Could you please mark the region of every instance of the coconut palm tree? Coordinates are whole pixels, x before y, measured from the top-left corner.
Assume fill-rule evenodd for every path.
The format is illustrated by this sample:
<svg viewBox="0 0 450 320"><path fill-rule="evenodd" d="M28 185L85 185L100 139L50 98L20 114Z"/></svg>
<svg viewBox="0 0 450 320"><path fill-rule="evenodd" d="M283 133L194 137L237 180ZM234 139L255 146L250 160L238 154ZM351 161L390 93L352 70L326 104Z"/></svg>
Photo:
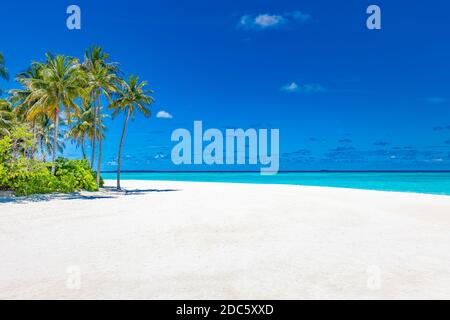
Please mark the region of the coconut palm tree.
<svg viewBox="0 0 450 320"><path fill-rule="evenodd" d="M96 92L96 84L93 80L95 71L97 67L96 66L100 64L104 64L104 61L109 57L102 50L100 47L93 46L88 50L86 50L84 56L84 60L81 66L81 70L83 71L83 75L86 80L87 84L87 94L83 102L92 105L92 109L94 121L95 123L97 120L96 113L97 109ZM94 166L95 156L97 136L97 126L93 126L93 135L91 139L91 147L92 151L91 158L91 168L95 167Z"/></svg>
<svg viewBox="0 0 450 320"><path fill-rule="evenodd" d="M45 163L47 155L52 154L54 147L53 148L54 140L54 124L48 116L44 114L36 117L36 121L35 140L43 163L44 161ZM57 141L56 148L58 152L62 152L65 146L64 141L64 135L59 131Z"/></svg>
<svg viewBox="0 0 450 320"><path fill-rule="evenodd" d="M19 74L16 78L17 82L23 86L19 89L13 89L9 91L10 96L11 100L15 107L14 112L17 119L21 122L28 122L27 115L29 110L38 99L38 95L33 98L30 97L33 91L31 84L39 80L43 80L42 75L41 69L43 64L33 63L26 71ZM37 150L37 146L36 129L37 125L34 117L30 122L35 143L32 148L31 153L31 158L33 158Z"/></svg>
<svg viewBox="0 0 450 320"><path fill-rule="evenodd" d="M52 173L55 173L55 165L58 141L61 112L63 111L69 125L71 121L72 113L79 114L79 109L73 100L83 94L83 90L82 77L78 76L78 65L75 59L60 55L54 56L50 54L46 54L47 61L43 64L39 64L38 69L41 74L41 78L31 78L29 86L31 93L24 101L26 105L31 104L31 108L27 111L27 119L32 120L36 117L43 114L47 115L54 122L54 129L52 159L53 163L52 168Z"/></svg>
<svg viewBox="0 0 450 320"><path fill-rule="evenodd" d="M80 146L82 151L83 159L87 159L85 148L85 141L94 125L93 120L93 111L90 105L86 105L81 111L79 115L76 119L76 121L73 125L69 130L66 135L67 138L71 138L77 145L77 147Z"/></svg>
<svg viewBox="0 0 450 320"><path fill-rule="evenodd" d="M139 78L132 75L130 75L128 83L124 82L122 86L115 96L115 100L108 108L113 110L113 117L115 117L121 113L125 113L125 119L119 147L117 163L118 164L117 175L117 189L121 190L120 181L121 157L124 140L128 122L130 118L133 119L137 112L141 112L145 117L149 117L151 113L147 106L153 103L153 98L148 95L154 92L143 88L148 84L144 81L139 83Z"/></svg>
<svg viewBox="0 0 450 320"><path fill-rule="evenodd" d="M11 101L14 103L16 116L22 121L26 121L28 111L31 107L39 98L36 94L34 97L34 100L30 97L33 91L32 84L38 81L43 81L42 73L41 71L43 64L37 63L33 63L26 71L18 74L15 80L22 86L20 89L13 89L9 91L11 97Z"/></svg>
<svg viewBox="0 0 450 320"><path fill-rule="evenodd" d="M85 160L87 160L86 147L86 140L90 140L92 145L93 141L94 131L99 132L98 124L96 127L95 125L94 112L94 108L89 104L85 104L82 109L74 124L69 130L66 135L67 138L71 138L75 143L76 141L77 147L81 146L82 153ZM106 127L103 123L102 134L104 139L105 137L104 132L106 131ZM95 139L98 140L99 136ZM106 115L103 116L106 117Z"/></svg>
<svg viewBox="0 0 450 320"><path fill-rule="evenodd" d="M92 143L92 148L91 167L94 163L97 136L99 144L98 148L97 171L97 184L100 185L100 176L102 156L103 137L102 110L101 100L102 96L111 102L111 95L118 90L120 83L120 79L118 75L119 70L116 63L107 62L109 55L104 52L101 47L93 46L85 54L84 61L81 67L84 73L87 84L87 91L88 91L94 107L94 117L95 121L99 125L95 125L94 128ZM97 127L99 131L97 135Z"/></svg>

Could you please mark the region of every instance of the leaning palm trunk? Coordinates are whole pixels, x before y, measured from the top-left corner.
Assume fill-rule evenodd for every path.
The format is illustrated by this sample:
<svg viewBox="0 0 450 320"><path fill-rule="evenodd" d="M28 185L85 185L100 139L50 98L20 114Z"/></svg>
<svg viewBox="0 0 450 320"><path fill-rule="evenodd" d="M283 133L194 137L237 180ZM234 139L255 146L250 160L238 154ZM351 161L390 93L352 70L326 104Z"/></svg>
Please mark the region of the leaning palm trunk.
<svg viewBox="0 0 450 320"><path fill-rule="evenodd" d="M35 154L37 149L36 147L37 143L36 134L36 120L33 120L32 130L33 136L33 146L31 148L31 154L30 156L33 161L35 158Z"/></svg>
<svg viewBox="0 0 450 320"><path fill-rule="evenodd" d="M95 131L94 133L94 137L92 138L91 145L91 167L92 169L94 164L95 158L95 151L96 147L95 138Z"/></svg>
<svg viewBox="0 0 450 320"><path fill-rule="evenodd" d="M98 154L97 177L97 185L100 186L100 175L102 156L102 142L103 138L102 127L102 118L101 109L100 98L101 97L97 96L98 104L98 111L97 116L98 114L99 130L99 149Z"/></svg>
<svg viewBox="0 0 450 320"><path fill-rule="evenodd" d="M92 146L91 164L91 168L94 168L95 154L96 149L96 145L97 121L96 116L97 118L96 111L96 102L94 98L93 101L93 113L94 111L93 118L93 127Z"/></svg>
<svg viewBox="0 0 450 320"><path fill-rule="evenodd" d="M55 111L55 126L54 131L53 146L52 165L52 174L55 175L56 169L56 156L58 139L59 121L59 110Z"/></svg>
<svg viewBox="0 0 450 320"><path fill-rule="evenodd" d="M40 138L39 141L39 149L41 156L42 163L43 162L45 162L45 158L46 158L44 149L43 144L42 138Z"/></svg>
<svg viewBox="0 0 450 320"><path fill-rule="evenodd" d="M128 109L125 121L119 147L118 158L117 165L118 163L117 176L117 189L120 190L121 190L120 180L121 168L121 160L122 148L126 131L127 123L129 119L130 114L130 110L128 107Z"/></svg>
<svg viewBox="0 0 450 320"><path fill-rule="evenodd" d="M44 162L45 164L46 160L46 155L43 145L42 141L40 142L41 156L42 162Z"/></svg>
<svg viewBox="0 0 450 320"><path fill-rule="evenodd" d="M84 161L85 160L87 159L85 149L85 136L83 135L81 139L81 147Z"/></svg>

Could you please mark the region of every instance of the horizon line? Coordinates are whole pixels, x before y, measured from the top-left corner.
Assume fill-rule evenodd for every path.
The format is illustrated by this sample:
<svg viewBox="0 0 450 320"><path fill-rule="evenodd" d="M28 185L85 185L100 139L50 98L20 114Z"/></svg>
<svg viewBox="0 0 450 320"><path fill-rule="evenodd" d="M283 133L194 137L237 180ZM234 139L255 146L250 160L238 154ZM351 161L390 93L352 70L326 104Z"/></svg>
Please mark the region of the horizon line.
<svg viewBox="0 0 450 320"><path fill-rule="evenodd" d="M277 173L450 173L450 170L281 170ZM192 170L188 171L184 170L180 171L170 170L121 170L121 173L260 173L259 170L198 170ZM101 173L117 173L117 171L109 170L101 171Z"/></svg>

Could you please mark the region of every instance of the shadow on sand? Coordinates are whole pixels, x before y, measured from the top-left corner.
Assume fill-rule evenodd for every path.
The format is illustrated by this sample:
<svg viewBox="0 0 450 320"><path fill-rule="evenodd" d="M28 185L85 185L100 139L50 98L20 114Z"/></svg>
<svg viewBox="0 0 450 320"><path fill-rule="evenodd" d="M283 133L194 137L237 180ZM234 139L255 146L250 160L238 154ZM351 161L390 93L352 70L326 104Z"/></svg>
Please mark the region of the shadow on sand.
<svg viewBox="0 0 450 320"><path fill-rule="evenodd" d="M173 189L147 189L143 190L128 190L124 191L125 193L125 195L145 194L147 193L160 192L170 192L179 191L181 190Z"/></svg>
<svg viewBox="0 0 450 320"><path fill-rule="evenodd" d="M104 187L101 191L97 192L78 192L67 194L59 194L59 193L43 195L36 195L21 197L0 197L0 203L23 203L38 202L56 200L87 200L110 199L118 198L120 196L139 195L143 195L151 193L169 192L180 191L176 189L136 189L128 190L124 189L119 191L115 188L111 187Z"/></svg>

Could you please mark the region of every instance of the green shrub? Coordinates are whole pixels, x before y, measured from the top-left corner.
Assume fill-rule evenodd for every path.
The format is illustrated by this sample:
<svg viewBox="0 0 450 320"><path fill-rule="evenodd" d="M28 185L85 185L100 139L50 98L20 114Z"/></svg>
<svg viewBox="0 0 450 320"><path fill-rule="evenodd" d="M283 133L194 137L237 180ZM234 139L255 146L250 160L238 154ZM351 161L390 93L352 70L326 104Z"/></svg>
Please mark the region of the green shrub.
<svg viewBox="0 0 450 320"><path fill-rule="evenodd" d="M7 136L2 139L0 139L0 162L1 164L5 164L12 159L12 141L10 137Z"/></svg>
<svg viewBox="0 0 450 320"><path fill-rule="evenodd" d="M14 191L17 196L21 196L35 194L43 194L56 192L67 193L84 190L89 191L97 191L98 189L95 176L86 160L76 160L58 159L56 163L56 171L54 177L51 173L51 163L44 163L24 158L21 158L14 162L11 166L7 176L9 188Z"/></svg>
<svg viewBox="0 0 450 320"><path fill-rule="evenodd" d="M45 194L60 191L58 178L52 175L48 167L45 163L27 159L22 157L11 164L8 176L8 184L11 190L18 196L22 196L34 194Z"/></svg>
<svg viewBox="0 0 450 320"><path fill-rule="evenodd" d="M97 191L98 187L96 183L96 173L91 169L87 160L68 160L63 158L57 159L56 166L55 175L51 174L52 163L46 163L20 156L14 159L11 149L12 141L8 136L0 140L0 190L12 190L18 196L22 196L34 194L44 194L56 192L68 193L82 190L91 191ZM104 181L101 179L101 187Z"/></svg>
<svg viewBox="0 0 450 320"><path fill-rule="evenodd" d="M2 186L6 186L8 181L8 173L7 168L4 163L0 163L0 191L2 188Z"/></svg>
<svg viewBox="0 0 450 320"><path fill-rule="evenodd" d="M18 196L22 196L34 194L43 194L56 192L69 193L82 190L91 191L97 191L96 173L91 169L88 160L71 160L60 158L56 161L55 175L51 175L52 164L30 159L24 156L32 145L32 134L28 132L26 126L19 126L12 129L11 134L0 139L0 190L12 190ZM103 179L100 179L100 186L103 186Z"/></svg>
<svg viewBox="0 0 450 320"><path fill-rule="evenodd" d="M5 137L2 139L0 139L0 190L3 190L8 189L9 172L7 164L9 162L11 158L11 140L9 137Z"/></svg>
<svg viewBox="0 0 450 320"><path fill-rule="evenodd" d="M56 163L57 165L55 174L58 179L60 183L60 192L70 192L82 190L93 191L97 191L98 189L96 182L96 178L95 174L90 167L88 160L68 160L63 158L59 158Z"/></svg>

